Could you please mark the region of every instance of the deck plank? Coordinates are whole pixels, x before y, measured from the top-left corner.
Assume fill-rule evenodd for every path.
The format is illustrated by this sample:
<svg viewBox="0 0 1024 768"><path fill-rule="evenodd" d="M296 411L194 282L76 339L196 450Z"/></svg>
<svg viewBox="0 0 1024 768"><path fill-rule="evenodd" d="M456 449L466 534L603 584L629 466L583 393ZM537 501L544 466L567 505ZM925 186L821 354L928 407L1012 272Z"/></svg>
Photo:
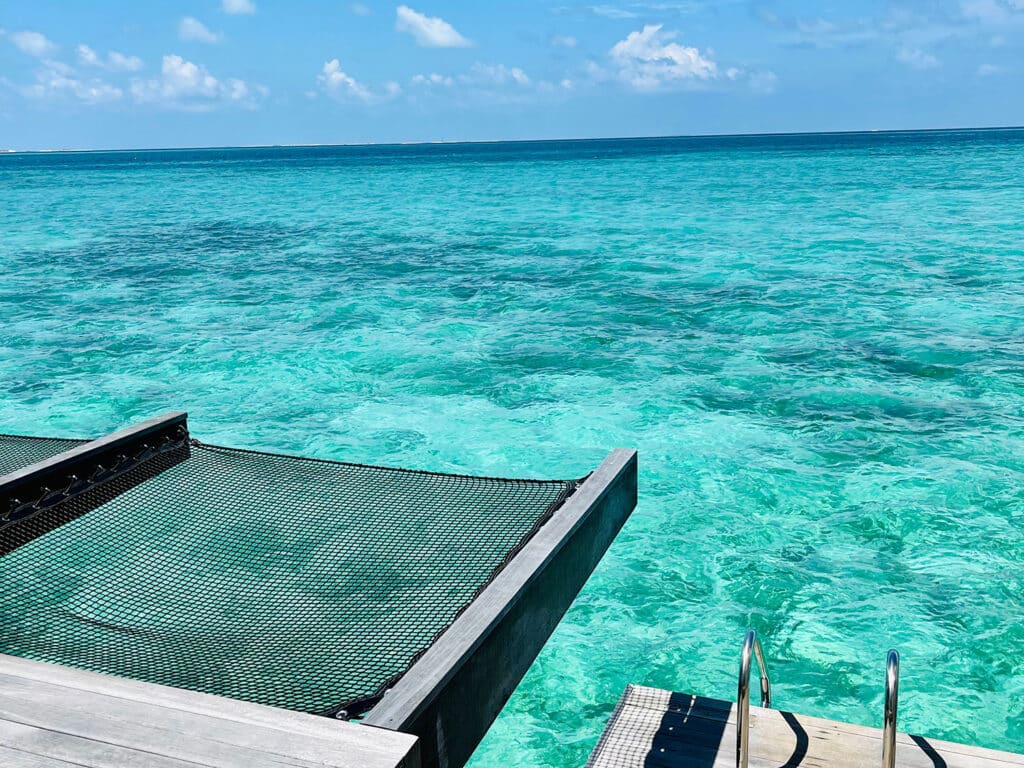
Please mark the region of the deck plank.
<svg viewBox="0 0 1024 768"><path fill-rule="evenodd" d="M416 738L406 734L182 690L0 655L0 766L16 765L31 768L57 768L69 765L93 768L130 768L137 765L164 768L419 768L419 750Z"/></svg>
<svg viewBox="0 0 1024 768"><path fill-rule="evenodd" d="M0 764L6 768L37 768L40 764L38 756L8 747L0 746ZM50 757L46 763L47 768L78 768L82 763L73 763Z"/></svg>
<svg viewBox="0 0 1024 768"><path fill-rule="evenodd" d="M586 766L591 768L735 768L736 707L728 702L630 685L613 712L612 718ZM751 706L750 767L757 768L877 768L881 758L882 730ZM1024 768L1024 755L901 734L897 734L897 768Z"/></svg>

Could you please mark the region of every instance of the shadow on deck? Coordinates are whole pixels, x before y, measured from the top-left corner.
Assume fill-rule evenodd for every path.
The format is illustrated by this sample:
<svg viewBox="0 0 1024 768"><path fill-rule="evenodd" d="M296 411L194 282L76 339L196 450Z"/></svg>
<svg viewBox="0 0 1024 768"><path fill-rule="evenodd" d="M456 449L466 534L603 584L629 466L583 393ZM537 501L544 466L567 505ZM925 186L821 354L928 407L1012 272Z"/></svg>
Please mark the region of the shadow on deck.
<svg viewBox="0 0 1024 768"><path fill-rule="evenodd" d="M615 709L609 723L589 761L586 768L736 768L736 708L730 702L630 685ZM749 768L875 768L881 765L881 730L751 706ZM896 755L897 768L1010 768L1024 765L1024 756L899 734Z"/></svg>

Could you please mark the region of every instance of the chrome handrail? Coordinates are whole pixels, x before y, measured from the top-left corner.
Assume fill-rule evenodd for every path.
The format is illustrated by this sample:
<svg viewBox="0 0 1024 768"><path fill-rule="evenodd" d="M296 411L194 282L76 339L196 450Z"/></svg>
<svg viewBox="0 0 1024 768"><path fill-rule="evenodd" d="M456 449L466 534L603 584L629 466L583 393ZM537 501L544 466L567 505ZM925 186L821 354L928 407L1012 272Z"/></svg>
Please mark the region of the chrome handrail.
<svg viewBox="0 0 1024 768"><path fill-rule="evenodd" d="M898 703L899 673L899 653L895 650L890 650L887 656L885 690L884 717L884 725L882 745L882 768L895 768Z"/></svg>
<svg viewBox="0 0 1024 768"><path fill-rule="evenodd" d="M737 737L736 760L737 768L747 768L748 764L750 686L750 677L752 656L756 657L760 671L761 707L770 707L771 703L770 681L761 645L754 630L749 630L745 637L742 651L737 696Z"/></svg>

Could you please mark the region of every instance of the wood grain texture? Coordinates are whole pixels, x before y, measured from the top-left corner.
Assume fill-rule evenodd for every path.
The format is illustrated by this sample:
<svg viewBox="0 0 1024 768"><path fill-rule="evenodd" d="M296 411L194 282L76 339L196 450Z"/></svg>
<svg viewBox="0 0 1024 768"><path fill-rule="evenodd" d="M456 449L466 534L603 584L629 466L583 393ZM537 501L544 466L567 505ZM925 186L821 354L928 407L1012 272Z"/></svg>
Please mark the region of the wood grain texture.
<svg viewBox="0 0 1024 768"><path fill-rule="evenodd" d="M736 741L735 704L638 686L629 686L618 704L605 731L586 766L590 768L735 768ZM751 706L750 768L878 768L881 763L881 729L849 724ZM1016 768L1024 765L1024 755L1020 755L902 734L897 737L896 768Z"/></svg>
<svg viewBox="0 0 1024 768"><path fill-rule="evenodd" d="M0 655L0 765L33 768L54 768L71 765L93 768L130 768L134 766L170 768L419 768L419 749L415 736L203 694Z"/></svg>

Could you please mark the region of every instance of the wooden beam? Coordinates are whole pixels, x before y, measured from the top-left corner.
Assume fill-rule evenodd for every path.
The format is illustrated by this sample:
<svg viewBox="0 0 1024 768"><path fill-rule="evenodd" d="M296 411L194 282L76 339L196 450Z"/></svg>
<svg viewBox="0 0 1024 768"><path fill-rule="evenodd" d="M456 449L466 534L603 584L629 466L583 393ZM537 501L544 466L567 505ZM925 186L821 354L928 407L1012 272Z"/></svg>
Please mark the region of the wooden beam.
<svg viewBox="0 0 1024 768"><path fill-rule="evenodd" d="M637 454L634 450L616 449L608 457L385 696L362 722L419 736L423 768L462 768L547 640L635 506L637 498Z"/></svg>
<svg viewBox="0 0 1024 768"><path fill-rule="evenodd" d="M90 494L92 503L75 510L74 517L121 493L152 474L134 472L135 483L112 483L108 482L140 466L153 456L173 454L177 461L188 456L187 413L171 412L78 446L0 477L0 556L72 518L62 514L47 514L51 509L71 499Z"/></svg>

